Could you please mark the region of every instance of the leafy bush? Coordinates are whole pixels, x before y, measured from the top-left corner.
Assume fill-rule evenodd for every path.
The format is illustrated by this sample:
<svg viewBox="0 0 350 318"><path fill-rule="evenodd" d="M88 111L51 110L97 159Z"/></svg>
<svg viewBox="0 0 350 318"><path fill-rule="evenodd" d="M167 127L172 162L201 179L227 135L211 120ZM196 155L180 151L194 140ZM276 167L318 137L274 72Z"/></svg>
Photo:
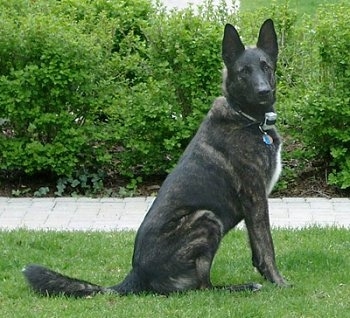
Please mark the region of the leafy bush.
<svg viewBox="0 0 350 318"><path fill-rule="evenodd" d="M247 36L246 43L254 43L257 37L258 27L254 21L261 21L272 13L265 10L252 14L239 16L221 7L214 9L210 2L199 8L199 12L195 14L191 8L170 13L161 13L152 18L152 23L142 31L147 40L135 51L144 53L137 55L128 55L120 62L127 68L134 67L132 81L134 87L125 90L130 94L126 100L123 99L127 93L119 93L118 108L113 106L116 112L116 117L111 121L117 121L125 123L118 131L120 135L121 149L116 155L118 172L125 175L142 175L163 174L173 166L195 132L204 116L209 109L215 97L221 94L221 72L222 68L221 49L221 44L223 25L229 21L236 24L250 21L245 28L243 34ZM284 34L284 39L283 47L287 47L290 30L295 22L295 14L286 7L282 10L275 6L273 13L279 32ZM280 73L287 74L286 67L282 67ZM129 47L135 47L135 43L125 43Z"/></svg>
<svg viewBox="0 0 350 318"><path fill-rule="evenodd" d="M174 165L205 114L208 110L213 100L220 92L221 66L220 47L221 27L217 24L194 15L193 11L185 10L168 15L163 13L158 15L152 19L152 24L143 30L147 42L138 42L139 47L134 51L139 53L134 55L130 53L123 56L121 62L127 70L133 70L131 79L130 72L125 74L125 78L129 79L129 86L123 88L112 106L115 111L112 121L123 123L118 130L121 149L116 155L118 173L130 176L140 174L144 176L158 174L163 174ZM127 48L135 47L135 43L127 43Z"/></svg>
<svg viewBox="0 0 350 318"><path fill-rule="evenodd" d="M97 149L95 145L100 142L99 125L96 121L96 117L106 98L105 93L110 87L108 80L108 53L101 43L101 34L85 34L76 22L57 15L50 14L46 11L20 12L13 8L1 10L2 27L0 37L1 45L0 76L0 105L2 120L2 135L0 141L1 157L1 168L10 171L19 170L29 174L40 172L47 172L59 175L69 175L83 167L93 167L109 160L108 152Z"/></svg>
<svg viewBox="0 0 350 318"><path fill-rule="evenodd" d="M314 62L314 66L319 68L318 77L313 79L313 83L309 82L309 91L305 100L305 105L301 109L305 117L304 129L305 142L310 147L315 155L328 161L332 171L329 177L329 182L345 189L350 187L350 89L350 57L349 53L350 47L350 30L348 26L348 19L350 12L350 4L329 5L320 9L318 13L318 22L316 26L314 35L317 43L318 53Z"/></svg>

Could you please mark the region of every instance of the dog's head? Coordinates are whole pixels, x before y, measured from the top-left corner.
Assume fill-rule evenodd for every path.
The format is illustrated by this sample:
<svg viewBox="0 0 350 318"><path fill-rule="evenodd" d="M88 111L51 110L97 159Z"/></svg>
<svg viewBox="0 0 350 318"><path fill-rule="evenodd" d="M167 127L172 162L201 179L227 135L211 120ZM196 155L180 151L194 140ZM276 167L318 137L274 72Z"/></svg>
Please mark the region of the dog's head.
<svg viewBox="0 0 350 318"><path fill-rule="evenodd" d="M263 120L265 113L274 111L273 107L275 100L275 74L278 52L277 36L274 27L273 21L269 19L262 24L259 35L256 47L249 48L245 48L235 27L229 24L226 25L222 44L222 55L225 66L224 73L224 93L230 104L234 108L242 111L258 120Z"/></svg>

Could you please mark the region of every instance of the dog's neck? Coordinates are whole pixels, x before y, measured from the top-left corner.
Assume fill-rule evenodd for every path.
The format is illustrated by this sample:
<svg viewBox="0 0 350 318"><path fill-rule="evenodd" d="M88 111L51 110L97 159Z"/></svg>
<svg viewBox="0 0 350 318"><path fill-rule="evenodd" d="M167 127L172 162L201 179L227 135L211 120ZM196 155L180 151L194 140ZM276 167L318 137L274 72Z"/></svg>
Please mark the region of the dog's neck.
<svg viewBox="0 0 350 318"><path fill-rule="evenodd" d="M229 102L229 107L230 107L239 115L244 118L249 120L252 124L259 124L259 128L263 133L274 128L276 122L277 116L277 114L273 112L266 112L263 120L259 120L251 116L244 112L236 105L231 102Z"/></svg>

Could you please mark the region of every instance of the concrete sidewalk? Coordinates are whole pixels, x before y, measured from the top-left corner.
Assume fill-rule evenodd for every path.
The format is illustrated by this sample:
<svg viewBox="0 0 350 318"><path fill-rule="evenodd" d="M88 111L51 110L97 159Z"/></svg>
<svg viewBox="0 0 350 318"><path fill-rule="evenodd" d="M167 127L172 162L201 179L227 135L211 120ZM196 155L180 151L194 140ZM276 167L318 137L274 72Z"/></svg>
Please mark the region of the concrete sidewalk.
<svg viewBox="0 0 350 318"><path fill-rule="evenodd" d="M11 230L19 228L53 230L88 230L101 231L124 230L137 230L155 197L115 198L103 198L95 199L83 197L79 198L12 198L0 197L0 230ZM315 225L322 226L333 226L350 228L350 198L342 198L325 199L321 198L274 198L269 200L270 210L270 219L273 227L297 228Z"/></svg>

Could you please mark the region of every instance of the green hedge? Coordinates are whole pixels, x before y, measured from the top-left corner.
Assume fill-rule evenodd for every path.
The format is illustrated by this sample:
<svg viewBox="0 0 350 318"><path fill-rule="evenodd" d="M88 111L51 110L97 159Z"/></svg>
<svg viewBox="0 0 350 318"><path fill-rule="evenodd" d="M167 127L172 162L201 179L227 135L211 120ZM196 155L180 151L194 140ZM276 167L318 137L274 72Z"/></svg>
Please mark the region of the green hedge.
<svg viewBox="0 0 350 318"><path fill-rule="evenodd" d="M300 107L300 113L304 116L303 129L303 135L304 141L313 155L326 161L329 165L329 182L344 189L350 188L350 53L350 30L349 26L350 4L327 5L318 11L317 22L312 31L312 39L309 43L313 43L317 53L313 55L313 64L309 63L309 70L311 74L307 78L306 85Z"/></svg>
<svg viewBox="0 0 350 318"><path fill-rule="evenodd" d="M104 136L100 135L102 123L97 121L99 112L106 102L112 102L108 93L112 88L111 79L113 72L109 69L110 49L105 49L113 44L108 33L87 33L83 24L57 11L60 5L52 1L39 1L33 4L28 1L15 1L8 3L2 2L0 11L2 26L0 33L0 105L2 121L2 134L0 142L1 160L1 169L9 171L22 171L28 174L47 172L60 176L70 175L83 167L88 170L107 163L110 159L107 149L103 149Z"/></svg>
<svg viewBox="0 0 350 318"><path fill-rule="evenodd" d="M72 0L0 1L0 17L2 24L0 31L0 152L0 167L2 174L10 175L17 174L35 175L40 172L58 179L57 195L62 195L68 185L86 190L90 187L100 188L105 177L118 174L135 180L152 175L163 175L171 169L186 146L215 97L221 93L221 42L223 26L227 21L245 27L240 30L246 43L255 43L260 22L269 17L274 18L280 43L280 58L278 70L280 127L284 133L302 141L308 150L305 154L323 157L334 169L330 177L331 182L345 188L350 186L349 138L349 59L347 54L349 47L349 31L346 20L349 15L349 5L322 9L315 24L298 20L296 13L288 8L288 4L278 5L274 2L271 7L251 13L234 14L222 6L214 8L209 0L196 14L192 9L168 12L159 7L153 7L149 0L107 1Z"/></svg>
<svg viewBox="0 0 350 318"><path fill-rule="evenodd" d="M27 174L46 173L57 177L79 180L79 176L94 176L97 171L103 176L114 173L129 177L163 174L174 165L213 100L220 92L221 65L220 50L221 25L194 15L191 10L170 15L158 8L157 14L148 0L120 1L67 1L25 1L13 3L1 2L1 17L4 22L0 37L1 57L0 99L2 136L0 141L1 155L1 169L8 173L20 171Z"/></svg>

